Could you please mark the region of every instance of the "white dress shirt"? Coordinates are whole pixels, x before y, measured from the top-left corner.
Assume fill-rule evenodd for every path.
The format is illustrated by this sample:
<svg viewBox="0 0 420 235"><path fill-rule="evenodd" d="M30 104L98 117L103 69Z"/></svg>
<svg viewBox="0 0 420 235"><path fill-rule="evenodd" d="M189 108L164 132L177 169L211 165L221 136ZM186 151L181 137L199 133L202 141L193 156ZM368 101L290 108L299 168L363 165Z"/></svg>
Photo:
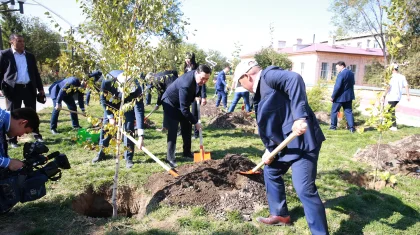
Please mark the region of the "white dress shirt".
<svg viewBox="0 0 420 235"><path fill-rule="evenodd" d="M27 84L30 82L30 78L29 78L27 62L26 57L26 53L25 51L21 54L17 52L14 48L12 48L13 54L16 62L17 68L17 77L16 84Z"/></svg>

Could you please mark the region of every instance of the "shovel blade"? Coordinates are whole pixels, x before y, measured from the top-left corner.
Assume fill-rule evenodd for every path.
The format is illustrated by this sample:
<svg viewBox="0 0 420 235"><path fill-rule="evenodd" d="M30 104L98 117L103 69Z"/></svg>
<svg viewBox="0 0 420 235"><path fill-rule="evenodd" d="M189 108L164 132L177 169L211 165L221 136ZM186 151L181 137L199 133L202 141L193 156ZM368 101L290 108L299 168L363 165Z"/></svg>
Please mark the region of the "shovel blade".
<svg viewBox="0 0 420 235"><path fill-rule="evenodd" d="M247 171L243 172L245 171L239 171L239 174L246 175L254 175L261 174L261 171L254 171L251 170Z"/></svg>
<svg viewBox="0 0 420 235"><path fill-rule="evenodd" d="M210 152L204 152L204 157L201 151L197 153L194 153L194 162L199 162L209 160L211 160L211 156Z"/></svg>

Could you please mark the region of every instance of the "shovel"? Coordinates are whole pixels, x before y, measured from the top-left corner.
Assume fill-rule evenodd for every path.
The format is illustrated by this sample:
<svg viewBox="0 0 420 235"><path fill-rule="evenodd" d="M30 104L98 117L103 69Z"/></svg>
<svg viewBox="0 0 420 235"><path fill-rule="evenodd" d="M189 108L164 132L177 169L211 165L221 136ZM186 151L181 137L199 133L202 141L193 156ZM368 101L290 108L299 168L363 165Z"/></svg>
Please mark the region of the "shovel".
<svg viewBox="0 0 420 235"><path fill-rule="evenodd" d="M297 134L294 132L292 132L289 136L278 145L270 154L268 158L268 160L272 161L279 152L287 146L291 141L297 137ZM244 171L240 171L239 173L245 175L259 174L262 173L258 170L265 164L264 161L261 161L260 163L251 170L243 172ZM308 124L305 124L305 128L306 126Z"/></svg>
<svg viewBox="0 0 420 235"><path fill-rule="evenodd" d="M200 152L198 153L194 153L194 162L199 162L207 160L211 160L211 156L210 152L205 152L204 150L202 133L202 129L199 129L200 147ZM198 122L199 123L201 124L200 115L201 117L200 110L200 104L198 100L197 102L197 106L199 119Z"/></svg>
<svg viewBox="0 0 420 235"><path fill-rule="evenodd" d="M143 151L157 163L173 176L176 177L178 177L179 176L177 172L176 172L168 166L161 161L160 159L155 156L149 151L144 147L141 147L142 152ZM139 147L139 144L137 140L136 140L130 135L124 131L122 131L122 134L126 136L129 139L137 146Z"/></svg>
<svg viewBox="0 0 420 235"><path fill-rule="evenodd" d="M75 111L62 108L57 109L60 110L62 110L68 112L78 114L83 116L86 117L86 114L84 113L79 112Z"/></svg>
<svg viewBox="0 0 420 235"><path fill-rule="evenodd" d="M155 105L154 109L144 118L144 122L145 121L152 115L154 111L155 111L160 107L157 105Z"/></svg>

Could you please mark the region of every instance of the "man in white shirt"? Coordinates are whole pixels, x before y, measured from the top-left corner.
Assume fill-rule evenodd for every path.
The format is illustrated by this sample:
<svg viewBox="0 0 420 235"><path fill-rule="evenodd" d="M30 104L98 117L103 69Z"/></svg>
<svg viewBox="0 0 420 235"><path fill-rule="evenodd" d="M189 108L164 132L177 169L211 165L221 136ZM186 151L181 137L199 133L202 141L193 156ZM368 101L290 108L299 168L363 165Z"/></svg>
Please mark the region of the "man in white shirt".
<svg viewBox="0 0 420 235"><path fill-rule="evenodd" d="M26 107L36 110L37 94L45 97L42 81L38 70L35 57L32 53L25 51L25 42L23 36L16 34L11 34L9 40L12 48L0 51L0 79L1 90L0 95L4 95L6 99L7 109L9 112L22 107L22 101ZM15 137L8 141L13 148L17 147L17 138ZM33 131L37 134L33 135L39 141L43 141L38 129Z"/></svg>
<svg viewBox="0 0 420 235"><path fill-rule="evenodd" d="M399 70L399 67L396 63L393 67L392 76L388 86L384 94L384 98L387 97L388 104L393 108L392 113L392 119L393 123L391 128L389 129L396 132L397 130L395 111L395 107L399 102L401 99L404 87L406 91L407 101L410 101L409 88L407 81L405 76L399 73L398 68Z"/></svg>

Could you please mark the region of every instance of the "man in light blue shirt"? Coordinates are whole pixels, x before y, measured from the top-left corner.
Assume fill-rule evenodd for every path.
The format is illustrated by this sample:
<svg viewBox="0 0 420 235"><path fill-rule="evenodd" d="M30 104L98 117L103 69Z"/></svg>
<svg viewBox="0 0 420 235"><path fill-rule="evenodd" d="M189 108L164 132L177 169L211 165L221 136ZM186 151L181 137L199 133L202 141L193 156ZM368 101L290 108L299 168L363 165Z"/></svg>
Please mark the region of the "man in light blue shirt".
<svg viewBox="0 0 420 235"><path fill-rule="evenodd" d="M25 50L25 42L23 36L16 34L12 34L9 39L12 48L0 51L0 78L1 90L0 95L4 95L6 99L7 110L11 111L22 107L22 102L27 107L36 110L36 106L37 96L41 96L45 97L42 81L37 67L37 63L34 55L31 53ZM9 141L12 147L18 147L17 142L17 138L11 138ZM43 140L38 130L33 131L37 134L33 136L39 141Z"/></svg>
<svg viewBox="0 0 420 235"><path fill-rule="evenodd" d="M24 134L28 134L39 128L40 121L36 111L30 108L19 108L21 109L16 109L10 112L0 109L0 170L7 168L13 171L18 170L22 168L24 164L20 161L16 159L11 159L8 155L8 146L7 139L9 138L22 136Z"/></svg>

